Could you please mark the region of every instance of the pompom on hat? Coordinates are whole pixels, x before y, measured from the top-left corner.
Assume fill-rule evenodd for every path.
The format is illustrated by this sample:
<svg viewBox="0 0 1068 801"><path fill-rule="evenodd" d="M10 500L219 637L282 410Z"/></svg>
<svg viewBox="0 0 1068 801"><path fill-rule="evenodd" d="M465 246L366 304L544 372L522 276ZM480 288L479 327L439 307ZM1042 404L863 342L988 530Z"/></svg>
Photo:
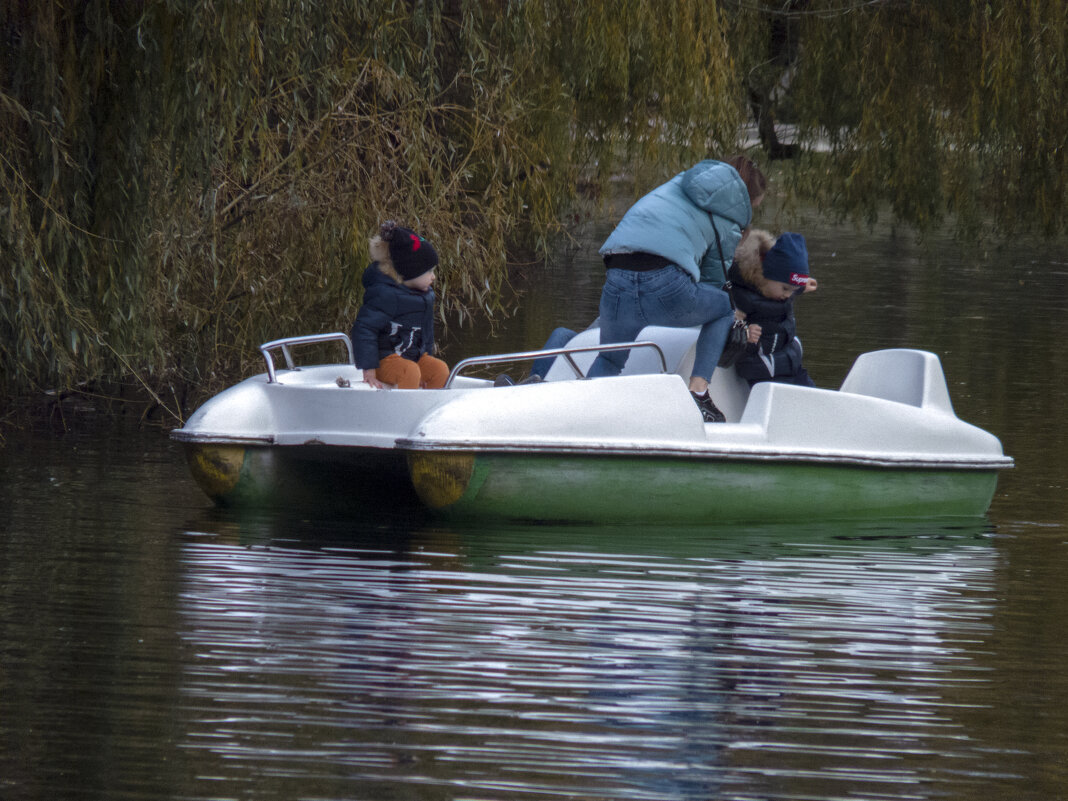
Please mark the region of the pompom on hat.
<svg viewBox="0 0 1068 801"><path fill-rule="evenodd" d="M393 267L403 280L410 280L416 278L433 269L438 265L438 256L432 244L409 229L398 225L393 221L387 221L381 225L379 236L386 242Z"/></svg>
<svg viewBox="0 0 1068 801"><path fill-rule="evenodd" d="M809 275L808 253L804 237L799 234L787 232L779 236L774 245L764 256L762 264L762 273L765 279L800 287L806 286Z"/></svg>

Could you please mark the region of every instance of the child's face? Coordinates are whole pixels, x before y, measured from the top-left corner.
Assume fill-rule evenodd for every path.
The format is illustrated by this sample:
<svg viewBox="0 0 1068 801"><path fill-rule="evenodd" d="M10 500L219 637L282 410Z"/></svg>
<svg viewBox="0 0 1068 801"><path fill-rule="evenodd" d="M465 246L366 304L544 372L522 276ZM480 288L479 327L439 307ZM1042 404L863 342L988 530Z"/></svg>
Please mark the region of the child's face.
<svg viewBox="0 0 1068 801"><path fill-rule="evenodd" d="M764 294L771 299L781 301L787 300L796 293L804 289L804 287L778 281L769 280L765 282L764 290Z"/></svg>
<svg viewBox="0 0 1068 801"><path fill-rule="evenodd" d="M435 271L432 269L415 278L404 281L403 285L421 292L427 292L435 280Z"/></svg>

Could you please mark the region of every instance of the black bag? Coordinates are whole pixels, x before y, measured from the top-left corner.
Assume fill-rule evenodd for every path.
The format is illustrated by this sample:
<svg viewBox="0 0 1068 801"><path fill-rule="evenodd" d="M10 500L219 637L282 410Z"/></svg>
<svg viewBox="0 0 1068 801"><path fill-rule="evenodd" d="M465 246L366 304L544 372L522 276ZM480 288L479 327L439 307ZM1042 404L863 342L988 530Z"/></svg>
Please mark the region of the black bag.
<svg viewBox="0 0 1068 801"><path fill-rule="evenodd" d="M736 314L728 333L724 347L718 363L718 367L732 367L746 351L748 339L748 324L743 320L738 319ZM715 234L721 262L721 267L724 271L724 279L723 290L727 293L730 300L732 311L736 309L731 290L731 284L725 271L722 247L718 231L713 222L713 229Z"/></svg>
<svg viewBox="0 0 1068 801"><path fill-rule="evenodd" d="M732 367L746 351L748 338L748 325L744 320L734 319L727 336L726 342L718 363L718 367Z"/></svg>

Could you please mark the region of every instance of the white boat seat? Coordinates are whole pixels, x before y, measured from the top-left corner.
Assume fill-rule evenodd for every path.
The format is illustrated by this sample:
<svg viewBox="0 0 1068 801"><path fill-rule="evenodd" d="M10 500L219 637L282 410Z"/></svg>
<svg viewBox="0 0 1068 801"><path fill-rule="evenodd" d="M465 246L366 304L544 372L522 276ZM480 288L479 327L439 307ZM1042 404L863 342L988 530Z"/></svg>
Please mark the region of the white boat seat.
<svg viewBox="0 0 1068 801"><path fill-rule="evenodd" d="M680 368L684 367L688 371L692 365L692 353L699 327L677 328L658 326L647 326L637 335L636 340L657 342L664 355L668 373L680 373ZM650 348L639 348L631 351L622 371L623 375L658 373L662 370L659 356ZM600 328L590 328L579 333L568 342L569 347L589 346L599 344ZM564 359L557 359L545 377L547 381L574 379L574 373ZM597 355L596 351L574 354L575 361L583 371L587 373ZM689 364L683 365L688 356Z"/></svg>
<svg viewBox="0 0 1068 801"><path fill-rule="evenodd" d="M636 337L636 341L653 341L659 345L664 355L668 373L677 374L688 382L693 367L697 336L700 330L698 326L684 328L660 326L646 326ZM737 421L742 416L749 394L749 384L739 377L733 368L717 368L713 373L710 389L715 403L724 413L729 421ZM662 367L658 355L648 347L631 350L622 372L623 375L659 373ZM547 374L546 381L574 379L574 373L564 359L557 359ZM592 328L578 333L568 344L575 347L599 344L600 329ZM574 354L575 361L584 372L588 371L597 354L593 352Z"/></svg>
<svg viewBox="0 0 1068 801"><path fill-rule="evenodd" d="M938 357L933 353L909 349L889 349L860 354L840 388L841 392L865 395L920 407L937 409L954 414L945 378Z"/></svg>
<svg viewBox="0 0 1068 801"><path fill-rule="evenodd" d="M545 377L545 381L570 380L575 379L575 374L570 365L562 358L557 358ZM567 347L578 347L599 344L600 328L590 328L580 332L567 343ZM585 375L598 353L594 352L585 352L572 355L575 361Z"/></svg>

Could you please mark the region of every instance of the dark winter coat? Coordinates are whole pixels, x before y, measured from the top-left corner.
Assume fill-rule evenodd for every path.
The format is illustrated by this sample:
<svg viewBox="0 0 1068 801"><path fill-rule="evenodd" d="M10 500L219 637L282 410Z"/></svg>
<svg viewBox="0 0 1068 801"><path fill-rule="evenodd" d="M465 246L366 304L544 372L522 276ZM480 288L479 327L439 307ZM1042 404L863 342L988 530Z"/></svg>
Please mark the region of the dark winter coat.
<svg viewBox="0 0 1068 801"><path fill-rule="evenodd" d="M802 350L800 342L796 337L796 321L794 313L794 297L781 301L765 297L753 284L759 280L759 256L753 264L749 262L755 255L739 253L739 260L732 266L728 276L731 283L731 294L737 308L745 313L747 323L760 325L762 331L759 343L748 345L746 352L735 365L737 373L752 384L771 380L779 382L813 385L802 364Z"/></svg>
<svg viewBox="0 0 1068 801"><path fill-rule="evenodd" d="M796 334L796 321L793 308L794 300L793 296L786 300L776 300L765 297L742 277L736 263L728 274L732 287L732 296L737 307L746 313L746 322L759 324L762 329L759 346L764 353L771 353L783 349Z"/></svg>
<svg viewBox="0 0 1068 801"><path fill-rule="evenodd" d="M407 287L379 269L379 262L375 261L368 266L363 274L364 298L351 331L356 366L361 369L376 369L382 359L395 352L408 360L417 361L425 353L434 353L434 309L435 295L432 289L423 292Z"/></svg>

